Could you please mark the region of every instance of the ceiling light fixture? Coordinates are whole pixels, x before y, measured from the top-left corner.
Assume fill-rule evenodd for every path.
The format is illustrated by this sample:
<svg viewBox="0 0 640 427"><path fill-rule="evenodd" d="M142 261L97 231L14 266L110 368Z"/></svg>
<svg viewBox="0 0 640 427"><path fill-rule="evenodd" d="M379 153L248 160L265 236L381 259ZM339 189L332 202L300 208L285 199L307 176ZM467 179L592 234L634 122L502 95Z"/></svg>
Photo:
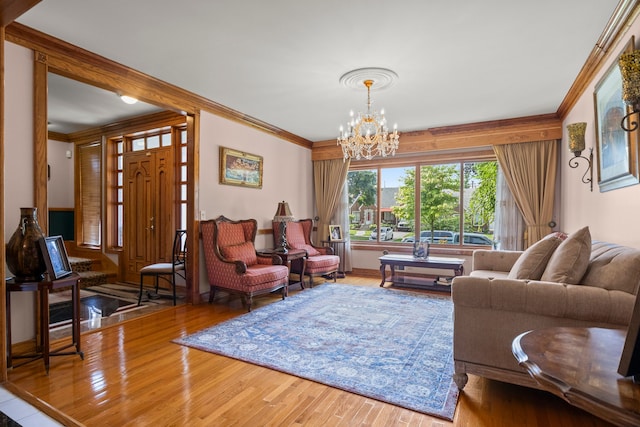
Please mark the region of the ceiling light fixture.
<svg viewBox="0 0 640 427"><path fill-rule="evenodd" d="M130 105L137 103L139 101L135 98L130 96L124 95L120 95L120 99L127 104L131 104Z"/></svg>
<svg viewBox="0 0 640 427"><path fill-rule="evenodd" d="M344 160L351 158L358 160L362 158L369 160L376 156L386 157L394 155L399 145L399 135L396 124L392 132L389 131L383 109L379 112L370 110L372 102L370 94L372 87L380 89L390 86L398 76L391 70L376 68L366 68L352 71L342 76L339 81L346 86L355 87L363 84L367 90L367 108L366 113L359 112L355 118L352 110L345 132L344 126L340 126L340 134L337 139L337 145L341 146Z"/></svg>

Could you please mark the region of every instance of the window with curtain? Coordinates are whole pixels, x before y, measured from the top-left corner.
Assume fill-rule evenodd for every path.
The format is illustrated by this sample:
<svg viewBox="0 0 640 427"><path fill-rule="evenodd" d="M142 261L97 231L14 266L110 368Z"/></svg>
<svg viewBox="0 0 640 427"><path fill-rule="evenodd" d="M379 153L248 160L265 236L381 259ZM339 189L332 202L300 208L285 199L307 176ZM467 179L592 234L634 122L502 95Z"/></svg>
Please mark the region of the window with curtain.
<svg viewBox="0 0 640 427"><path fill-rule="evenodd" d="M78 201L80 205L77 210L79 218L78 222L80 229L78 233L78 244L81 246L100 247L102 238L101 232L102 170L102 144L98 142L78 146L79 177L79 197Z"/></svg>
<svg viewBox="0 0 640 427"><path fill-rule="evenodd" d="M412 245L417 239L439 245L474 246L494 247L497 164L496 160L428 163L424 162L398 167L381 167L358 170L353 167L348 176L350 232L352 241L367 241L371 243L388 243Z"/></svg>

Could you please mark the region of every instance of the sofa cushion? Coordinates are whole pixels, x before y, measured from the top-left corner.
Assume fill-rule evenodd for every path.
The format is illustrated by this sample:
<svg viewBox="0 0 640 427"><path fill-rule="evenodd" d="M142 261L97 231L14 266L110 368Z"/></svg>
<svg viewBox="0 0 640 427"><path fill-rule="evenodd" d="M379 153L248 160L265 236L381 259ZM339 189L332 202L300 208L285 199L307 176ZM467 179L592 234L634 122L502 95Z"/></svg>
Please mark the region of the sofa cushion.
<svg viewBox="0 0 640 427"><path fill-rule="evenodd" d="M257 256L252 242L244 242L244 243L222 247L220 249L221 253L226 259L234 261L243 261L247 266L253 265L257 263Z"/></svg>
<svg viewBox="0 0 640 427"><path fill-rule="evenodd" d="M612 290L618 290L637 295L640 284L640 250L615 244L597 241L593 241L592 245L590 262L586 273L582 279L580 284Z"/></svg>
<svg viewBox="0 0 640 427"><path fill-rule="evenodd" d="M587 269L589 263L591 252L591 236L588 226L583 228L569 235L558 247L552 254L541 278L542 281L563 283L570 284L579 284Z"/></svg>
<svg viewBox="0 0 640 427"><path fill-rule="evenodd" d="M561 318L564 325L568 325L573 321L592 321L594 326L628 325L632 315L635 299L633 295L619 291L610 291L595 287L536 281L505 279L492 279L464 276L454 277L452 288L452 298L455 313L462 306L467 307L516 313L512 315L506 314L504 318L513 320L518 316L533 315L527 328L534 329L541 326L535 324L545 318ZM500 330L502 326L496 326L494 330ZM536 315L541 320L535 320Z"/></svg>
<svg viewBox="0 0 640 427"><path fill-rule="evenodd" d="M520 279L539 280L544 272L549 260L554 252L558 247L567 237L566 233L557 232L548 235L531 246L520 256L509 272L508 278L513 279Z"/></svg>

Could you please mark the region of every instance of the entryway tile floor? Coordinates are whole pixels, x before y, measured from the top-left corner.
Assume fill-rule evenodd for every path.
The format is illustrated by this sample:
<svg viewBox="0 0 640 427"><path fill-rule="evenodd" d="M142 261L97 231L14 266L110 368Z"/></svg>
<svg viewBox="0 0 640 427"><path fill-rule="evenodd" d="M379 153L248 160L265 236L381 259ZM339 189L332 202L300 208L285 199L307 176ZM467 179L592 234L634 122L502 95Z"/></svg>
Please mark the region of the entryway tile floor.
<svg viewBox="0 0 640 427"><path fill-rule="evenodd" d="M4 388L0 386L0 425L4 426L13 427L62 427L63 425L43 413L28 403L20 399Z"/></svg>

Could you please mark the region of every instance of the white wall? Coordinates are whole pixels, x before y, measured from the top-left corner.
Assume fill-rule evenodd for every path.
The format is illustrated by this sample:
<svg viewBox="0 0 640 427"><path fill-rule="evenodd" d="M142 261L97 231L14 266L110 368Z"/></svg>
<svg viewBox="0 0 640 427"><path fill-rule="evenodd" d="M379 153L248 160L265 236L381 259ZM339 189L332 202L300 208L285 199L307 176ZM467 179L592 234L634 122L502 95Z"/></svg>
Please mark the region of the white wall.
<svg viewBox="0 0 640 427"><path fill-rule="evenodd" d="M640 184L601 193L598 184L595 116L594 101L593 97L595 86L615 61L633 34L637 41L640 37L640 20L636 19L626 35L622 37L619 45L611 48L609 58L582 95L563 123L564 133L562 144L562 195L561 223L564 231L571 232L588 225L593 239L617 243L633 247L640 248L640 222L638 218L640 211ZM587 149L582 155L588 154L588 148L593 146L594 160L594 192L589 192L589 186L580 181L585 169L583 165L576 169L571 169L568 165L569 159L574 156L568 149L566 125L575 122L587 122L587 127L585 140Z"/></svg>
<svg viewBox="0 0 640 427"><path fill-rule="evenodd" d="M74 144L60 141L48 140L47 158L50 169L50 178L48 182L48 204L50 208L74 208ZM67 158L67 152L71 153L71 158Z"/></svg>
<svg viewBox="0 0 640 427"><path fill-rule="evenodd" d="M20 216L19 207L32 207L34 203L33 184L33 58L32 51L6 41L5 46L5 117L4 121L5 143L4 177L5 183L4 207L5 221L5 243L9 240L17 228ZM35 321L33 304L34 296L31 292L12 293L11 301L12 329L12 342L16 343L33 338Z"/></svg>
<svg viewBox="0 0 640 427"><path fill-rule="evenodd" d="M212 219L222 215L235 220L252 218L257 220L259 229L271 229L271 223L279 202L284 200L288 203L294 217L300 219L314 217L313 175L312 171L311 150L282 140L272 135L232 121L204 112L201 116L200 137L200 211L204 211L207 219ZM263 187L258 189L219 184L219 150L220 146L234 149L263 157ZM263 234L256 237L256 248L269 248L274 246L272 234ZM201 293L209 290L204 262L201 256L200 275Z"/></svg>

